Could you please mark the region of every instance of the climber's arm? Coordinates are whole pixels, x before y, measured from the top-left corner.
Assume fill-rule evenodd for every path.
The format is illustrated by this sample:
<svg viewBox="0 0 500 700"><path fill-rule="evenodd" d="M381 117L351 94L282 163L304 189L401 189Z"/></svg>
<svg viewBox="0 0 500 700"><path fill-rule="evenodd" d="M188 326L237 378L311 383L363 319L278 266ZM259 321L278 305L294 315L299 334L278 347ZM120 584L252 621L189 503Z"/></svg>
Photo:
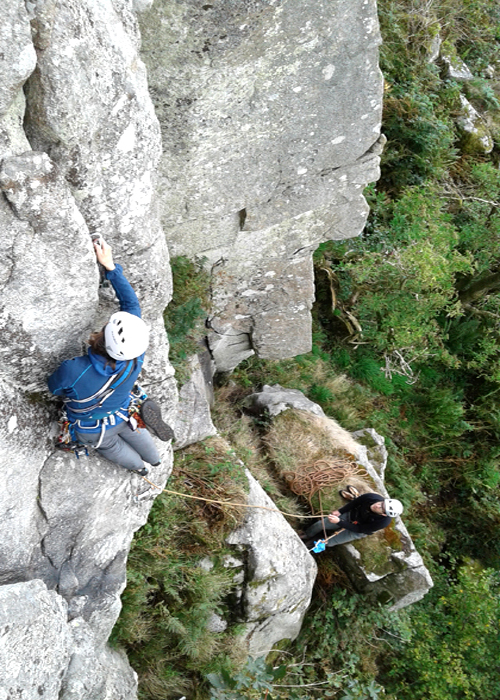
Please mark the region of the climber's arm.
<svg viewBox="0 0 500 700"><path fill-rule="evenodd" d="M141 311L138 297L130 284L125 277L121 266L114 263L111 248L102 238L100 241L94 241L94 247L98 261L106 268L106 277L112 285L118 298L120 305L120 310L141 317Z"/></svg>

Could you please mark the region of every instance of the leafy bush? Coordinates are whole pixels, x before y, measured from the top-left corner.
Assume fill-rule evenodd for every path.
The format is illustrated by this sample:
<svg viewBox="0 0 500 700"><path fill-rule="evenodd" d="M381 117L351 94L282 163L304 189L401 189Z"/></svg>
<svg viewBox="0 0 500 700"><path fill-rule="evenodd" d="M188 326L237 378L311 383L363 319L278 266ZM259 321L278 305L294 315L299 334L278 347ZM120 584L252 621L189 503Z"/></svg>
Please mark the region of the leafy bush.
<svg viewBox="0 0 500 700"><path fill-rule="evenodd" d="M188 692L194 697L206 697L205 675L215 669L226 668L230 670L241 661L242 648L235 637L237 627L223 633L213 633L209 624L214 614L232 619L228 597L234 587L232 571L223 566L224 557L229 551L224 543L225 536L240 522L243 510L227 505L222 506L188 498L193 495L221 501L245 502L243 486L248 484L242 468L225 443L217 439L211 439L204 445L197 445L176 455L175 475L169 479L168 490L186 493L186 497L164 493L157 497L146 524L136 536L132 545L128 563L127 586L123 595L123 609L112 636L112 642L125 648L132 664L139 674L140 700L160 700L174 698ZM213 568L202 567L201 562L209 554Z"/></svg>
<svg viewBox="0 0 500 700"><path fill-rule="evenodd" d="M459 568L455 578L448 572L444 572L433 591L420 603L412 608L409 613L412 625L412 637L411 644L401 646L397 655L390 655L390 665L382 676L386 687L407 700L447 700L451 698L489 698L500 697L500 675L498 671L498 647L500 640L500 580L497 572L468 564Z"/></svg>
<svg viewBox="0 0 500 700"><path fill-rule="evenodd" d="M262 658L255 659L249 658L243 669L236 673L231 674L224 670L219 674L208 674L207 678L211 685L211 697L215 700L260 700L264 694L267 700L272 700L273 682L284 677L288 667L284 665L274 668Z"/></svg>

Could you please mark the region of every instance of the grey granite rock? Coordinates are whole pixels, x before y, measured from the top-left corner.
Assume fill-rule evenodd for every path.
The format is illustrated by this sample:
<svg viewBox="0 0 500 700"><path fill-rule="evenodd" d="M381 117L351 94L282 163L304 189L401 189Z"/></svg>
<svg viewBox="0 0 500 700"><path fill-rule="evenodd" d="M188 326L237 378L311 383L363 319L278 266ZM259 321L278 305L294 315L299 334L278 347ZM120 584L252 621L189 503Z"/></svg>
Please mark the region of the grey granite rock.
<svg viewBox="0 0 500 700"><path fill-rule="evenodd" d="M47 700L132 700L136 697L137 677L123 653L107 648L97 643L90 625L80 618L68 622L66 601L55 592L48 590L43 581L35 580L0 587L0 699Z"/></svg>
<svg viewBox="0 0 500 700"><path fill-rule="evenodd" d="M200 5L191 1L156 0L151 9L141 14L142 55L148 67L151 90L162 131L163 152L158 183L163 223L172 254L204 255L212 266L213 294L209 344L219 371L229 371L253 352L268 358L288 357L311 349L310 310L314 295L311 254L321 241L359 235L369 212L361 190L378 176L382 83L377 52L380 39L374 0L343 0L333 5L329 0L233 2Z"/></svg>
<svg viewBox="0 0 500 700"><path fill-rule="evenodd" d="M473 80L474 76L468 67L460 58L457 54L451 54L441 53L440 58L445 70L445 74L447 78L461 82L465 82Z"/></svg>
<svg viewBox="0 0 500 700"><path fill-rule="evenodd" d="M482 155L490 153L493 149L494 145L494 141L485 122L481 116L468 100L462 95L460 95L461 109L461 113L457 116L456 121L461 137L461 148L465 153Z"/></svg>
<svg viewBox="0 0 500 700"><path fill-rule="evenodd" d="M66 629L73 637L71 656L61 654L64 681L54 672L59 687L51 697L39 683L40 696L60 700L136 700L136 677L122 657L104 646L120 610L120 595L126 581L126 558L134 531L144 523L156 493L144 480L91 454L78 460L72 455L53 451L55 404L46 390L46 377L62 360L82 353L90 330L99 330L119 304L109 289L99 288L99 273L89 235L98 231L113 245L114 253L137 292L152 335L143 374L144 388L161 403L168 421L175 413L177 395L162 316L171 293L168 253L153 200L155 171L161 150L158 124L148 92L144 66L138 56L139 33L131 2L127 0L73 0L67 3L39 0L35 3L9 3L2 16L1 46L14 13L19 39L0 60L0 187L0 219L4 251L0 265L1 398L4 409L0 423L0 466L5 478L0 497L0 521L9 534L0 544L0 584L14 584L34 578L44 581L64 614ZM161 443L162 464L151 472L156 483L162 488L172 468L172 446ZM17 70L16 55L36 56L29 36L34 36L38 65L26 84L26 103L20 87L35 65L27 60L25 73ZM31 21L31 31L26 18L27 7ZM24 51L26 35L30 49Z"/></svg>
<svg viewBox="0 0 500 700"><path fill-rule="evenodd" d="M69 184L73 196L90 232L100 234L115 247L122 260L133 259L133 265L125 265L128 275L142 302L145 320L155 325L171 295L171 285L168 252L152 200L155 187L155 173L161 150L159 126L148 91L145 68L138 56L139 34L136 19L129 2L80 0L71 3L55 4L47 2L37 4L32 22L38 54L38 68L27 83L26 130L33 148L47 152ZM166 338L163 332L159 353L150 353L150 357L166 356ZM173 373L165 359L161 366L162 377Z"/></svg>
<svg viewBox="0 0 500 700"><path fill-rule="evenodd" d="M63 677L70 659L72 646L72 636L67 622L65 602L53 591L49 591L41 581L34 580L28 582L4 586L0 586L0 700L13 700L18 697L27 700L59 700Z"/></svg>
<svg viewBox="0 0 500 700"><path fill-rule="evenodd" d="M134 700L137 696L137 675L130 666L125 654L121 651L101 645L95 637L92 627L81 618L75 618L68 625L73 638L70 662L62 682L61 694L56 700Z"/></svg>
<svg viewBox="0 0 500 700"><path fill-rule="evenodd" d="M276 506L253 477L247 472L250 488L247 498L248 503L264 507L257 509L249 508L243 525L228 537L227 541L246 555L246 574L243 586L243 605L246 624L246 639L251 656L266 655L278 641L285 639L294 639L299 633L304 615L309 605L317 569L315 562L295 532L280 513L276 512Z"/></svg>
<svg viewBox="0 0 500 700"><path fill-rule="evenodd" d="M26 3L22 0L5 0L2 4L2 20L0 24L0 117L3 116L16 98L22 86L34 70L36 63L36 53L31 38L31 32L29 18L26 7Z"/></svg>
<svg viewBox="0 0 500 700"><path fill-rule="evenodd" d="M1 266L5 268L1 302L1 346L9 349L9 360L0 371L8 380L28 391L39 391L45 389L47 372L53 370L62 359L82 352L82 339L88 336L98 300L98 272L87 226L66 184L55 165L46 154L29 151L21 155L4 158L0 170L0 185L10 205L3 199L0 203L0 220L4 225L5 236L4 241L5 258Z"/></svg>
<svg viewBox="0 0 500 700"><path fill-rule="evenodd" d="M210 406L213 400L213 363L208 352L200 356L196 355L190 358L189 365L190 378L181 388L179 394L179 401L174 423L175 441L174 449L180 449L217 433L216 429L211 419Z"/></svg>
<svg viewBox="0 0 500 700"><path fill-rule="evenodd" d="M292 408L307 411L319 416L325 416L321 407L307 398L301 391L292 389L285 388L277 384L272 386L268 385L264 385L261 391L252 394L245 399L245 407L250 411L254 413L259 414L265 411L273 418L285 410Z"/></svg>

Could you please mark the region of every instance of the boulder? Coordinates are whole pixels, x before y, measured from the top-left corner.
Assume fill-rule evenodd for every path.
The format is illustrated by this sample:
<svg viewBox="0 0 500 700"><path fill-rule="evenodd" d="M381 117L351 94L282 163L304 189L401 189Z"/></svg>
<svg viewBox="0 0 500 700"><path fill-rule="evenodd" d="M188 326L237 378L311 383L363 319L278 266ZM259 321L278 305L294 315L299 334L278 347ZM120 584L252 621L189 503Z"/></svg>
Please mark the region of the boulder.
<svg viewBox="0 0 500 700"><path fill-rule="evenodd" d="M457 54L455 48L447 43L441 46L440 56L440 60L444 68L444 73L446 78L460 82L465 82L473 80L474 76L466 64Z"/></svg>
<svg viewBox="0 0 500 700"><path fill-rule="evenodd" d="M285 639L292 640L296 638L300 630L303 618L310 602L317 569L315 562L300 539L255 479L247 472L250 490L246 501L261 508L249 508L243 524L227 538L228 544L234 545L244 555L246 562L245 578L241 591L241 601L243 608L246 630L245 635L250 655L255 657L265 655L280 641ZM229 562L227 566L238 566L233 562Z"/></svg>
<svg viewBox="0 0 500 700"><path fill-rule="evenodd" d="M303 466L320 462L323 466L334 457L341 459L341 468L348 469L352 476L347 476L330 486L321 488L321 499L316 495L302 494L324 513L340 507L342 503L336 490L346 482L355 485L361 493L373 491L389 498L384 482L387 454L383 438L372 429L365 429L351 434L332 419L327 417L319 406L310 402L301 392L277 386L263 386L262 392L250 396L248 400L254 411L267 411L276 419L286 411L288 420L281 425L271 424L264 443L284 479L291 478L288 484L292 491ZM342 562L343 566L357 589L391 605L391 609L398 609L421 599L434 583L406 528L401 518L397 516L387 529L345 545L339 545L331 550ZM311 480L313 472L308 471L307 484Z"/></svg>
<svg viewBox="0 0 500 700"><path fill-rule="evenodd" d="M292 389L284 388L279 385L264 385L261 391L255 393L248 396L245 401L245 406L247 410L258 415L265 412L273 418L289 408L307 411L319 416L325 416L322 408L307 398L301 391Z"/></svg>
<svg viewBox="0 0 500 700"><path fill-rule="evenodd" d="M481 116L464 96L460 94L461 109L461 113L456 119L457 126L461 135L461 148L464 153L471 154L488 154L493 150L494 142L485 122Z"/></svg>
<svg viewBox="0 0 500 700"><path fill-rule="evenodd" d="M212 382L214 370L213 363L209 353L205 352L191 357L189 361L189 369L190 379L180 388L174 426L175 438L175 450L180 449L217 433L211 418L210 407L213 402L213 386Z"/></svg>

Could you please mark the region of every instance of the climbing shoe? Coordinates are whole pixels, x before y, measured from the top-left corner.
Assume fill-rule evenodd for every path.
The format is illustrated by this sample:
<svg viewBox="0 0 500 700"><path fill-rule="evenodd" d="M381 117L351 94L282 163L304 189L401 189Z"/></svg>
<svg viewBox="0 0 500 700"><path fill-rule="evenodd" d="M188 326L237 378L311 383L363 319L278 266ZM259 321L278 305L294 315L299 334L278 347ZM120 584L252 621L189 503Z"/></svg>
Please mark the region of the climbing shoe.
<svg viewBox="0 0 500 700"><path fill-rule="evenodd" d="M141 416L148 430L158 437L161 441L167 441L175 438L174 432L170 426L163 421L161 414L161 408L154 400L147 398L141 405L140 410Z"/></svg>
<svg viewBox="0 0 500 700"><path fill-rule="evenodd" d="M345 490L341 490L340 489L339 494L344 500L349 500L347 501L353 500L358 497L360 495L358 490L354 487L350 485L348 485Z"/></svg>
<svg viewBox="0 0 500 700"><path fill-rule="evenodd" d="M133 470L134 472L143 477L148 475L149 473L149 469L146 467L136 470Z"/></svg>

